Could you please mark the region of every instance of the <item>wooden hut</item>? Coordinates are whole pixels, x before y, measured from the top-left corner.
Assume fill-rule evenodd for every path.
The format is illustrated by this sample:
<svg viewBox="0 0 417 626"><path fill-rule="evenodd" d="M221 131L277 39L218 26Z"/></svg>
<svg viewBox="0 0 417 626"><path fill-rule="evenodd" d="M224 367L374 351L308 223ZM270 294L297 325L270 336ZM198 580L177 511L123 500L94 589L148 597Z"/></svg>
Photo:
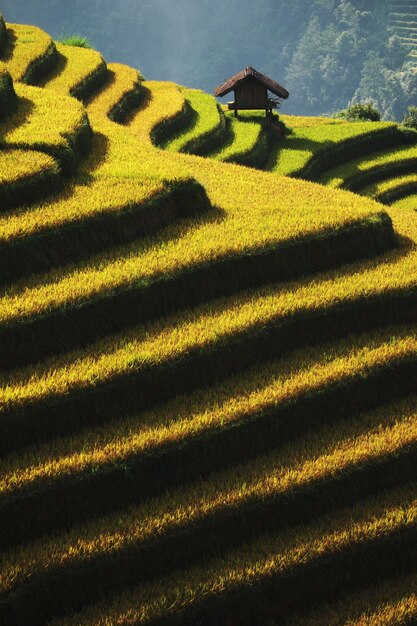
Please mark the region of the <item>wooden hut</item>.
<svg viewBox="0 0 417 626"><path fill-rule="evenodd" d="M234 102L228 102L228 108L235 111L236 117L239 110L257 110L264 109L268 119L272 114L273 109L279 108L281 100L289 98L289 92L279 84L251 67L247 68L233 76L215 89L213 94L217 97L222 97L234 90L235 96ZM269 96L270 91L276 98Z"/></svg>

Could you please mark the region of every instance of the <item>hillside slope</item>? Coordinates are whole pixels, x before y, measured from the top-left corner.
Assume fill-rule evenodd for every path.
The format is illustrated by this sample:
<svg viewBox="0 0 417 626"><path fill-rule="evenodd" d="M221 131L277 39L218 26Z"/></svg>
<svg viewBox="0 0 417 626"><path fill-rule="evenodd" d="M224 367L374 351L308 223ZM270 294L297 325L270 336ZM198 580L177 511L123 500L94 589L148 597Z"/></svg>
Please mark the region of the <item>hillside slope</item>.
<svg viewBox="0 0 417 626"><path fill-rule="evenodd" d="M232 119L209 95L168 82L148 81L127 65L107 64L98 52L59 45L38 29L8 24L0 41L2 88L9 106L0 112L0 458L0 623L9 626L103 626L111 624L361 624L407 614L409 621L417 617L414 589L417 558L417 419L417 223L413 204L399 207L376 203L368 185L387 183L414 166L415 138L392 123L354 124L317 118L282 117L293 132L283 141L256 115ZM342 188L354 185L370 198Z"/></svg>
<svg viewBox="0 0 417 626"><path fill-rule="evenodd" d="M393 31L400 39L401 44L406 48L409 53L409 61L412 65L416 65L417 49L417 3L412 0L390 0L389 6L390 10L390 24Z"/></svg>
<svg viewBox="0 0 417 626"><path fill-rule="evenodd" d="M180 84L204 89L209 93L227 77L250 65L270 76L276 77L292 93L286 109L292 113L314 115L344 109L360 88L363 100L371 96L386 115L401 120L408 105L415 102L415 84L412 75L402 76L407 50L391 41L390 0L258 0L256 4L248 0L230 0L226 3L213 4L212 0L201 0L194 4L187 0L177 0L171 5L165 0L155 0L151 3L122 0L74 0L69 4L64 0L38 1L35 5L33 0L2 0L0 7L9 17L10 21L33 23L58 37L65 33L79 33L87 37L107 57L141 68L146 75L159 80L173 80ZM377 58L379 75L369 65L369 60Z"/></svg>

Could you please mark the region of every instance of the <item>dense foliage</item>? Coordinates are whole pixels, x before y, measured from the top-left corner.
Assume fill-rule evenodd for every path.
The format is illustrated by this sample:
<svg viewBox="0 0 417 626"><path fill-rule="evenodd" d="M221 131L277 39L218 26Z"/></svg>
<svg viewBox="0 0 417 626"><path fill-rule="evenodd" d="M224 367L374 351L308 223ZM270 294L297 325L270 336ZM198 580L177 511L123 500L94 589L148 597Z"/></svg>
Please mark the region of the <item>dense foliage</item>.
<svg viewBox="0 0 417 626"><path fill-rule="evenodd" d="M373 106L371 102L365 102L361 103L356 103L343 110L336 114L336 117L345 119L349 121L380 121L381 117L380 112Z"/></svg>
<svg viewBox="0 0 417 626"><path fill-rule="evenodd" d="M404 118L403 123L407 128L412 128L417 130L417 107L415 106L409 106L407 112L407 113Z"/></svg>
<svg viewBox="0 0 417 626"><path fill-rule="evenodd" d="M148 78L170 80L211 91L214 86L246 65L252 65L276 78L291 90L291 98L285 105L285 111L301 114L319 114L344 108L352 101L373 100L385 118L402 119L408 105L414 104L417 87L417 77L406 65L406 51L388 28L388 0L281 0L259 0L255 3L239 0L213 4L212 0L201 0L197 3L186 0L92 0L87 3L82 0L64 1L0 0L0 7L8 20L38 24L56 37L75 32L87 37L109 59L128 63L142 70Z"/></svg>
<svg viewBox="0 0 417 626"><path fill-rule="evenodd" d="M329 112L337 108L343 108L348 103L371 99L383 113L383 117L401 117L407 104L412 102L417 84L415 72L407 66L407 51L388 27L388 3L360 2L341 0L340 2L324 1L322 14L313 13L306 30L300 39L287 69L287 86L292 93L292 100L298 111L305 113Z"/></svg>

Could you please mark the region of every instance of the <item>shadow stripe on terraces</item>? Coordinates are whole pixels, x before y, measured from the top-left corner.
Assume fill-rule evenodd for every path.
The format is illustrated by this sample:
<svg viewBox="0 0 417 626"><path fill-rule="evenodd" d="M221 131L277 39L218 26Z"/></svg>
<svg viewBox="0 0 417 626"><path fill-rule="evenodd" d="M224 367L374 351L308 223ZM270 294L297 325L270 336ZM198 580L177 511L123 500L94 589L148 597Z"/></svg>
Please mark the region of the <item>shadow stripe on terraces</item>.
<svg viewBox="0 0 417 626"><path fill-rule="evenodd" d="M216 554L254 540L261 534L278 531L298 524L311 522L319 515L325 515L340 508L350 506L363 498L378 495L383 484L385 490L404 485L413 479L417 452L417 446L406 446L392 455L383 455L365 464L360 463L334 475L284 492L266 497L248 499L239 505L226 507L194 521L187 521L178 527L158 534L153 538L128 545L112 554L99 553L92 558L76 563L52 567L45 572L34 574L24 586L19 586L10 594L0 596L0 615L17 615L16 625L40 626L48 619L59 614L76 610L105 594L167 574L180 566L187 567Z"/></svg>
<svg viewBox="0 0 417 626"><path fill-rule="evenodd" d="M323 230L317 234L259 249L244 250L242 255L232 254L210 262L191 265L170 275L164 275L145 284L134 284L104 292L87 301L76 302L48 311L40 315L0 324L0 364L2 369L12 369L89 343L112 332L116 332L140 321L154 320L168 314L246 289L278 281L287 281L309 275L361 259L371 258L392 248L397 244L390 219L385 212L335 229Z"/></svg>

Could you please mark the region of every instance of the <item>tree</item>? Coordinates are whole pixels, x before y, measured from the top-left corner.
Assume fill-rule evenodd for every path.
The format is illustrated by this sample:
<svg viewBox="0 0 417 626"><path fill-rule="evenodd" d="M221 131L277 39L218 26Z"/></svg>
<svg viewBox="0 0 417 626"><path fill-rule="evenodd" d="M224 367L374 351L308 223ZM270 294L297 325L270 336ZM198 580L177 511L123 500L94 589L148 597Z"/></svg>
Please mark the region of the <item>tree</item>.
<svg viewBox="0 0 417 626"><path fill-rule="evenodd" d="M286 82L292 95L292 106L297 108L301 113L318 112L330 104L328 94L323 87L325 83L323 75L335 77L337 73L333 68L335 40L335 34L333 24L322 30L318 17L314 16L310 21L306 31L299 43L287 71Z"/></svg>
<svg viewBox="0 0 417 626"><path fill-rule="evenodd" d="M417 130L417 106L409 106L406 114L403 121L403 125L409 128L413 128L413 129Z"/></svg>
<svg viewBox="0 0 417 626"><path fill-rule="evenodd" d="M370 52L364 64L361 75L361 80L352 100L352 104L362 101L369 100L381 111L384 119L401 118L404 107L404 96L402 87L398 76L395 72L388 70L380 56L374 52Z"/></svg>
<svg viewBox="0 0 417 626"><path fill-rule="evenodd" d="M380 121L381 115L379 111L373 106L371 102L359 102L361 103L354 104L350 106L346 109L339 112L335 117L343 118L349 121Z"/></svg>

